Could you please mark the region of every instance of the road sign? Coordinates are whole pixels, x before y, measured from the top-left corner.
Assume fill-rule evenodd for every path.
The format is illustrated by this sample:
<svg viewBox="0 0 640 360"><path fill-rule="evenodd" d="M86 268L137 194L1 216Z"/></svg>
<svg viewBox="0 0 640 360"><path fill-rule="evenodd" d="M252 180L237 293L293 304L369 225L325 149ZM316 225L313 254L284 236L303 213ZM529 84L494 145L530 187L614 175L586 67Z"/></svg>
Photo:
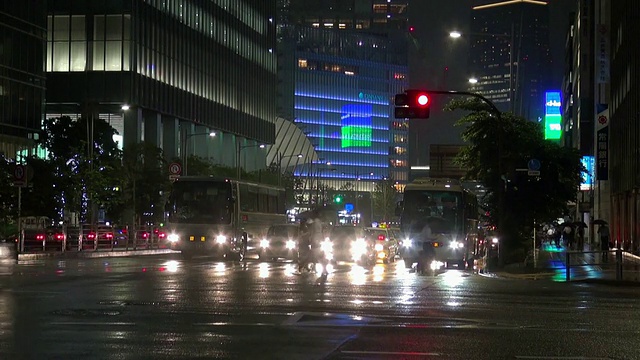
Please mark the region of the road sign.
<svg viewBox="0 0 640 360"><path fill-rule="evenodd" d="M349 213L351 213L354 209L354 204L352 203L346 203L345 206L345 210Z"/></svg>
<svg viewBox="0 0 640 360"><path fill-rule="evenodd" d="M169 180L171 181L175 181L181 176L179 175L171 174L170 176L169 174Z"/></svg>
<svg viewBox="0 0 640 360"><path fill-rule="evenodd" d="M537 159L530 159L528 163L528 169L531 171L539 171L541 167L541 164L539 160Z"/></svg>
<svg viewBox="0 0 640 360"><path fill-rule="evenodd" d="M529 176L540 176L540 171L538 170L529 170L528 173Z"/></svg>
<svg viewBox="0 0 640 360"><path fill-rule="evenodd" d="M182 170L182 168L181 164L177 163L174 162L169 165L169 173L172 175L180 175Z"/></svg>
<svg viewBox="0 0 640 360"><path fill-rule="evenodd" d="M25 166L23 165L15 165L13 173L13 182L14 186L24 187L27 183L27 170Z"/></svg>

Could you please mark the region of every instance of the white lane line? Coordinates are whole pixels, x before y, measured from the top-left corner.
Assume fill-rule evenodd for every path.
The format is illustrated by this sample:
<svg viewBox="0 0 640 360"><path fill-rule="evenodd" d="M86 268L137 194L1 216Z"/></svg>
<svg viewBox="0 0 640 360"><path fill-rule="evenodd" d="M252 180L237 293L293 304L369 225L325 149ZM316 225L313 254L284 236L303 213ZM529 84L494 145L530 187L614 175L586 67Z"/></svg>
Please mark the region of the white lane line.
<svg viewBox="0 0 640 360"><path fill-rule="evenodd" d="M411 356L430 356L428 357L437 356L443 356L439 353L425 352L401 352L379 351L359 351L355 350L351 351L347 350L340 351L344 354L365 355L388 355Z"/></svg>
<svg viewBox="0 0 640 360"><path fill-rule="evenodd" d="M50 325L63 326L67 326L69 325L74 326L78 325L99 326L135 326L136 324L137 323L129 322L51 322Z"/></svg>
<svg viewBox="0 0 640 360"><path fill-rule="evenodd" d="M540 360L611 360L610 358L594 357L584 357L568 356L564 357L558 356L516 356L516 359Z"/></svg>
<svg viewBox="0 0 640 360"><path fill-rule="evenodd" d="M227 326L277 326L277 324L271 323L244 323L224 322L212 322L208 323L193 323L192 326L206 327L208 326L212 327Z"/></svg>

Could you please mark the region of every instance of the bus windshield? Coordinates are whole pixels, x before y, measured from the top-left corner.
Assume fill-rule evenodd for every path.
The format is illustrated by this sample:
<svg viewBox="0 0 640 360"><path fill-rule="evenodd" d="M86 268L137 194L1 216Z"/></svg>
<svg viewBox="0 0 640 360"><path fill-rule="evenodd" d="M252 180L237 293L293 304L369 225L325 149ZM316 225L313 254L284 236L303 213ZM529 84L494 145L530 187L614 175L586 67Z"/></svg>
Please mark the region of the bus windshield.
<svg viewBox="0 0 640 360"><path fill-rule="evenodd" d="M427 228L430 233L459 233L463 228L463 216L462 193L453 191L421 190L406 190L404 196L403 226L405 231L416 232L422 232Z"/></svg>
<svg viewBox="0 0 640 360"><path fill-rule="evenodd" d="M230 224L232 216L232 195L230 183L223 181L176 181L173 186L169 202L169 221L179 223L206 224Z"/></svg>

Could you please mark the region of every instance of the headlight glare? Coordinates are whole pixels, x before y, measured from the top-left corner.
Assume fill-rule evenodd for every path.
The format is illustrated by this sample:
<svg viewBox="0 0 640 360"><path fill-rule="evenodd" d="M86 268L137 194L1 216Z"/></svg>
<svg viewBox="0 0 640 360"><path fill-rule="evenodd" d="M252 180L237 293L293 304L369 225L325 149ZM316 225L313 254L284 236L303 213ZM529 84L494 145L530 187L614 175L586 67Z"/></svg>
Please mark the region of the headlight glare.
<svg viewBox="0 0 640 360"><path fill-rule="evenodd" d="M263 248L265 248L269 247L269 241L265 239L262 239L260 242L260 246Z"/></svg>
<svg viewBox="0 0 640 360"><path fill-rule="evenodd" d="M167 238L169 242L174 243L178 242L179 240L179 236L177 234L173 233L170 233Z"/></svg>
<svg viewBox="0 0 640 360"><path fill-rule="evenodd" d="M224 235L219 235L216 237L216 241L218 244L222 244L226 243L227 239L228 238Z"/></svg>
<svg viewBox="0 0 640 360"><path fill-rule="evenodd" d="M375 246L375 250L378 251L383 251L383 247L384 248L382 244L376 244Z"/></svg>
<svg viewBox="0 0 640 360"><path fill-rule="evenodd" d="M293 240L288 240L286 243L286 248L290 250L295 249L296 245L296 242Z"/></svg>

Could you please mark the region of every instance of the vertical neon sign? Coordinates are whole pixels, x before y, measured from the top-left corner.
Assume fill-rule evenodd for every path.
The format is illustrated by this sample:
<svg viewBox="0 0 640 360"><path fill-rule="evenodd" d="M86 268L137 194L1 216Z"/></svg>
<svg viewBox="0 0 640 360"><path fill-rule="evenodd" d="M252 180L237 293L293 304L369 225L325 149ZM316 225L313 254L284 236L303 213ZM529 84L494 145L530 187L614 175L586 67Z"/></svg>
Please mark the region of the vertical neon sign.
<svg viewBox="0 0 640 360"><path fill-rule="evenodd" d="M548 91L545 95L545 117L544 121L545 127L545 139L550 140L557 140L561 138L562 132L561 102L561 96L559 91Z"/></svg>

